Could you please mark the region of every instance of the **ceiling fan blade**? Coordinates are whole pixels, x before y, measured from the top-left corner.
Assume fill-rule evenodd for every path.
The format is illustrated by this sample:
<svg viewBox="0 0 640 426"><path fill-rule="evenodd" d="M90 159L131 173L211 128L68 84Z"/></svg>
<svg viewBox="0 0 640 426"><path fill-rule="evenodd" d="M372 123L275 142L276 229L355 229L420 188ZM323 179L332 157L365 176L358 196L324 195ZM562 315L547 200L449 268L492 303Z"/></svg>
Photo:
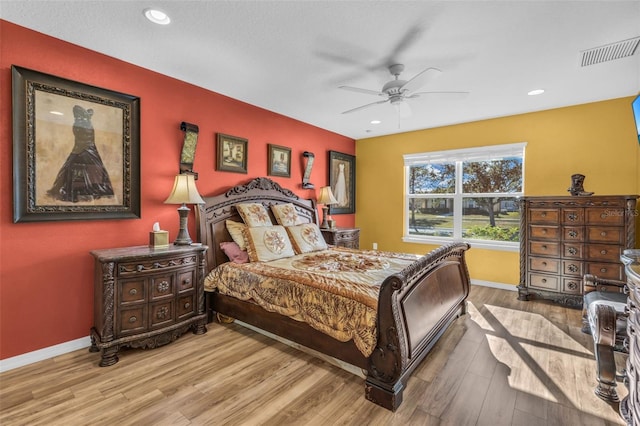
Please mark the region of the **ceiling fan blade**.
<svg viewBox="0 0 640 426"><path fill-rule="evenodd" d="M432 97L437 99L450 100L460 100L466 98L469 94L469 92L459 91L431 91L427 92L417 92L406 96L406 98L411 99L427 97Z"/></svg>
<svg viewBox="0 0 640 426"><path fill-rule="evenodd" d="M401 91L412 92L424 86L428 82L433 79L437 77L443 72L436 68L427 68L418 74L408 81L400 89Z"/></svg>
<svg viewBox="0 0 640 426"><path fill-rule="evenodd" d="M399 59L399 55L413 44L423 32L424 28L420 24L415 24L407 30L399 41L395 45L387 56L380 62L379 66L389 67L391 65L397 63Z"/></svg>
<svg viewBox="0 0 640 426"><path fill-rule="evenodd" d="M384 96L387 95L383 92L376 91L372 90L359 88L350 86L339 86L340 89L361 93L379 96Z"/></svg>
<svg viewBox="0 0 640 426"><path fill-rule="evenodd" d="M383 101L379 101L368 104L355 108L342 112L342 114L352 113L353 112L368 108L369 107L379 104L382 104L387 102L387 100L381 100Z"/></svg>

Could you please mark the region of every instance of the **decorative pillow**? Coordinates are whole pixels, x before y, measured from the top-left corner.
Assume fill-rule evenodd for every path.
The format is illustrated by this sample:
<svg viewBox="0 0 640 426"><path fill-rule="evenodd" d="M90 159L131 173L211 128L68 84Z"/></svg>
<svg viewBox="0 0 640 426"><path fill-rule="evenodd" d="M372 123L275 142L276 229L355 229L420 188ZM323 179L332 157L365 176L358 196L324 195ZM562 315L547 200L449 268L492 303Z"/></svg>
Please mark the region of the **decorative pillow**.
<svg viewBox="0 0 640 426"><path fill-rule="evenodd" d="M245 237L247 244L247 251L251 262L275 260L295 255L291 243L283 226L278 225L266 227L247 227L244 232Z"/></svg>
<svg viewBox="0 0 640 426"><path fill-rule="evenodd" d="M305 222L297 213L293 204L288 202L287 204L271 205L271 209L278 224L287 227L301 224Z"/></svg>
<svg viewBox="0 0 640 426"><path fill-rule="evenodd" d="M225 222L227 229L233 240L237 244L241 250L246 250L246 243L244 238L243 231L247 226L244 224L230 220L226 220Z"/></svg>
<svg viewBox="0 0 640 426"><path fill-rule="evenodd" d="M291 239L292 244L295 251L298 254L321 250L327 249L327 245L318 226L314 223L307 223L299 225L286 227L286 229Z"/></svg>
<svg viewBox="0 0 640 426"><path fill-rule="evenodd" d="M265 207L261 204L257 203L246 203L242 204L237 204L236 208L243 220L246 225L250 227L256 227L271 226L273 225L269 216L268 212Z"/></svg>
<svg viewBox="0 0 640 426"><path fill-rule="evenodd" d="M248 263L249 261L248 253L240 248L237 243L233 242L220 242L220 247L231 261L235 263Z"/></svg>

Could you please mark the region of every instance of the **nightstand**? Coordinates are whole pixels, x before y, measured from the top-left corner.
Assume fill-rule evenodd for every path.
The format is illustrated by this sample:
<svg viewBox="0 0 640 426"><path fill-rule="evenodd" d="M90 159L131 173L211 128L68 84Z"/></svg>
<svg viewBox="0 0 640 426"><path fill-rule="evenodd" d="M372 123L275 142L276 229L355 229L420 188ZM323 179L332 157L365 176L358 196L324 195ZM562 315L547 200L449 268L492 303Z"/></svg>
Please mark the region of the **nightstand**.
<svg viewBox="0 0 640 426"><path fill-rule="evenodd" d="M321 229L322 234L327 244L344 247L358 249L359 247L359 228L343 228Z"/></svg>
<svg viewBox="0 0 640 426"><path fill-rule="evenodd" d="M172 246L158 250L147 246L128 247L91 251L95 261L94 292L94 326L91 330L91 352L102 350L101 367L109 366L118 362L117 353L121 347L154 348L172 342L189 329L195 334L205 334L207 317L204 306L204 271L206 246L199 245L187 246Z"/></svg>

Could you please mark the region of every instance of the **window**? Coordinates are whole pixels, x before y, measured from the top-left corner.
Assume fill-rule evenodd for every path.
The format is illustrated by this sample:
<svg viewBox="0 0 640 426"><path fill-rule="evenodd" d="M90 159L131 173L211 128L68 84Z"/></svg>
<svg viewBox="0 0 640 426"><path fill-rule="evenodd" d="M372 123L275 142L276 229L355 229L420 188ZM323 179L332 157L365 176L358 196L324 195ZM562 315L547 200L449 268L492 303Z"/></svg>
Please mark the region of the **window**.
<svg viewBox="0 0 640 426"><path fill-rule="evenodd" d="M452 241L467 241L476 246L509 250L518 250L520 216L517 198L523 195L524 177L524 149L527 143L518 143L485 147L404 155L406 189L404 242L442 243Z"/></svg>

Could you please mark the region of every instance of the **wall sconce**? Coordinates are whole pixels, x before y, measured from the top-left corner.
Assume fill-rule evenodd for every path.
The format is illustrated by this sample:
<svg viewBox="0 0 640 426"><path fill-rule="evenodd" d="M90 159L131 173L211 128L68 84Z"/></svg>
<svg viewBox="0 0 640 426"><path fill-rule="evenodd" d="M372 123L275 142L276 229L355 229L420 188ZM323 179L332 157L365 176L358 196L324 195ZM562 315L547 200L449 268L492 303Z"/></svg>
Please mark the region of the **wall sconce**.
<svg viewBox="0 0 640 426"><path fill-rule="evenodd" d="M204 204L205 202L198 193L195 183L195 177L191 174L180 174L175 177L174 185L171 193L165 201L166 204L182 204L178 209L180 219L180 227L178 235L174 243L176 245L190 245L192 241L189 235L187 225L190 208L185 204Z"/></svg>
<svg viewBox="0 0 640 426"><path fill-rule="evenodd" d="M329 210L331 204L337 204L338 202L335 198L329 186L321 188L319 197L318 198L317 203L323 205L322 209L323 211L323 215L322 222L320 227L325 229L329 228L327 220L327 215L331 213Z"/></svg>

